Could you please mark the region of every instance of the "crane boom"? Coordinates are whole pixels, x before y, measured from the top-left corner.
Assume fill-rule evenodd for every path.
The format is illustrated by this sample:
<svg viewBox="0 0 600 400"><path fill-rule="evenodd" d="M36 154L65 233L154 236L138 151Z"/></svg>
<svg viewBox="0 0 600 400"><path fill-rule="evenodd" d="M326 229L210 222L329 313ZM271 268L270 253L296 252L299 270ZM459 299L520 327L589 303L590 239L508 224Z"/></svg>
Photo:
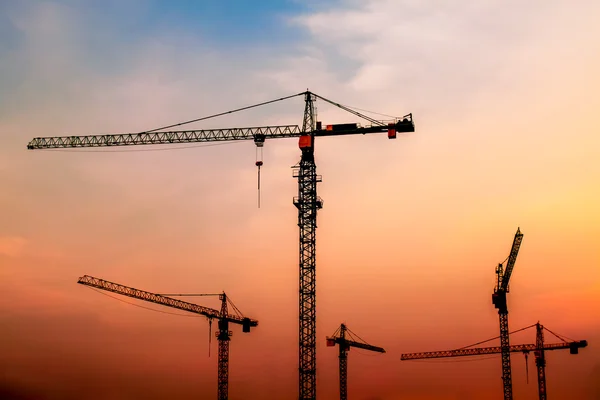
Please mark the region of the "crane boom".
<svg viewBox="0 0 600 400"><path fill-rule="evenodd" d="M473 348L452 350L428 352L412 353L406 353L401 355L401 360L410 360L467 356L498 354L502 352L501 346L496 346L494 347ZM573 352L580 348L587 347L587 340L582 340L580 341L576 341L564 343L543 344L543 350L554 350L569 349ZM519 345L514 345L510 346L510 352L525 352L536 351L539 347L535 344L523 344Z"/></svg>
<svg viewBox="0 0 600 400"><path fill-rule="evenodd" d="M246 140L264 141L266 139L301 137L304 133L298 125L282 125L276 126L198 130L164 131L135 133L107 134L72 136L36 137L28 143L27 148L31 150L38 149L95 147L142 145L173 144L225 141ZM314 129L314 136L319 137L386 132L390 127L386 125L375 125L362 127L357 124L341 124L337 125L329 125L324 129ZM397 132L410 132L415 130L412 121L407 118L394 123L392 128Z"/></svg>
<svg viewBox="0 0 600 400"><path fill-rule="evenodd" d="M503 274L501 278L499 289L500 290L507 293L509 292L509 283L510 279L516 260L520 247L522 241L523 235L520 231L520 228L518 228L517 232L516 232L508 259L506 267Z"/></svg>
<svg viewBox="0 0 600 400"><path fill-rule="evenodd" d="M497 282L492 295L492 301L499 314L500 342L502 350L501 354L502 368L502 375L504 396L504 400L512 400L512 379L511 372L510 351L509 332L508 319L507 296L510 278L512 273L521 244L523 235L518 227L516 232L505 269L501 263L496 267Z"/></svg>
<svg viewBox="0 0 600 400"><path fill-rule="evenodd" d="M126 296L186 311L199 314L208 317L209 319L216 318L220 318L221 312L217 310L205 307L199 305L144 291L90 276L85 275L77 280L81 284ZM232 315L227 315L226 320L229 322L242 325L248 325L254 327L258 326L258 321L249 318Z"/></svg>

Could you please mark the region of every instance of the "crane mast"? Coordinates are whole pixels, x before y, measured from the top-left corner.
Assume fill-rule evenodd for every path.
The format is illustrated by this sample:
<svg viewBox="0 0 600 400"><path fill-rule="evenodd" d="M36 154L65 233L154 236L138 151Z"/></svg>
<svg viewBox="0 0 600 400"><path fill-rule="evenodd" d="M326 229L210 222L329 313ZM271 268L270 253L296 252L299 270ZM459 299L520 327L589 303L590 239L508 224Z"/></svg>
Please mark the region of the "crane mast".
<svg viewBox="0 0 600 400"><path fill-rule="evenodd" d="M512 383L510 357L509 328L508 323L508 314L506 294L509 292L509 282L516 260L520 247L523 235L518 227L515 235L505 270L501 264L496 268L497 282L492 298L493 305L498 309L499 319L500 336L502 368L502 373L504 400L513 400L512 389Z"/></svg>
<svg viewBox="0 0 600 400"><path fill-rule="evenodd" d="M307 93L305 97L305 107L302 130L299 145L301 152L301 159L297 168L295 168L294 175L298 180L298 196L294 198L294 203L298 210L299 242L299 381L299 399L316 399L316 270L316 242L317 212L322 206L322 201L317 195L317 183L321 182L321 177L316 175L316 166L314 160L314 136L316 113L313 94Z"/></svg>
<svg viewBox="0 0 600 400"><path fill-rule="evenodd" d="M544 343L543 326L538 323L536 325L536 339L535 360L536 365L538 382L539 400L547 400L546 391L546 385L545 368L546 364Z"/></svg>
<svg viewBox="0 0 600 400"><path fill-rule="evenodd" d="M229 329L229 323L242 325L243 332L250 332L250 327L257 327L258 321L246 317L242 317L235 315L229 315L227 308L227 296L224 292L218 296L221 301L221 307L220 311L161 295L129 287L123 285L86 275L79 278L78 283L91 287L107 291L137 299L202 315L212 320L214 318L218 319L218 325L219 329L216 333L218 341L218 377L217 400L228 400L228 377L229 355L229 343L232 333Z"/></svg>
<svg viewBox="0 0 600 400"><path fill-rule="evenodd" d="M340 400L347 400L347 354L351 347L359 348L370 351L385 353L383 348L360 342L347 339L346 333L349 330L345 324L341 324L339 328L339 335L334 334L333 336L326 338L327 346L334 346L338 343L339 353L339 384Z"/></svg>
<svg viewBox="0 0 600 400"><path fill-rule="evenodd" d="M228 315L227 304L227 297L225 293L223 293L219 296L222 303L221 306L220 315L218 323L219 330L216 334L218 341L218 400L227 400L228 397L229 346L230 340L233 331L229 331L229 322L227 319Z"/></svg>
<svg viewBox="0 0 600 400"><path fill-rule="evenodd" d="M28 143L27 148L32 150L39 149L72 148L172 144L222 141L253 140L258 147L262 147L266 139L289 138L298 137L301 154L300 162L294 166L293 177L298 179L298 195L293 198L293 202L298 210L299 246L299 400L316 400L316 242L317 212L324 204L317 194L317 184L322 181L321 176L317 174L314 155L314 143L316 137L339 136L387 132L388 139L395 139L398 132L415 132L412 113L390 121L379 121L311 92L307 91L298 94L174 125L146 132L76 136L35 137ZM301 95L304 96L305 106L302 126L290 125L199 130L171 131L161 130L173 127L287 99ZM370 125L362 126L356 123L326 125L324 129L317 120L315 102L317 98L369 121ZM260 168L262 161L255 163Z"/></svg>

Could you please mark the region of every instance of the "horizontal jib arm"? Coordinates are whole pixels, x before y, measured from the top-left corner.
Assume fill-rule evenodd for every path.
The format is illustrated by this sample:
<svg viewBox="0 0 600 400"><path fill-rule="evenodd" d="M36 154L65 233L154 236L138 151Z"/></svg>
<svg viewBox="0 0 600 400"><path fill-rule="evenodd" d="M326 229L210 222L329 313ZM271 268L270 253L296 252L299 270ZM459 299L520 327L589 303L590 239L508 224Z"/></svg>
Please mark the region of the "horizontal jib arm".
<svg viewBox="0 0 600 400"><path fill-rule="evenodd" d="M82 148L89 147L101 147L162 144L176 144L223 141L248 140L254 140L261 143L266 139L300 137L303 133L298 125L282 125L276 126L198 130L145 132L139 133L107 134L78 136L36 137L27 144L28 149ZM362 134L386 132L391 128L387 125L375 125L362 127L357 124L341 124L332 126L336 129L318 129L312 132L304 133L304 135L325 136L338 136L356 134ZM404 119L393 124L393 131L398 132L414 132L414 125L412 120Z"/></svg>
<svg viewBox="0 0 600 400"><path fill-rule="evenodd" d="M185 311L203 315L209 318L220 318L220 311L195 304L152 293L111 282L102 279L85 275L79 279L78 283L88 286L141 300L151 302L165 306L179 309ZM226 317L229 322L239 324L244 324L252 326L258 326L258 321L247 318L231 315Z"/></svg>

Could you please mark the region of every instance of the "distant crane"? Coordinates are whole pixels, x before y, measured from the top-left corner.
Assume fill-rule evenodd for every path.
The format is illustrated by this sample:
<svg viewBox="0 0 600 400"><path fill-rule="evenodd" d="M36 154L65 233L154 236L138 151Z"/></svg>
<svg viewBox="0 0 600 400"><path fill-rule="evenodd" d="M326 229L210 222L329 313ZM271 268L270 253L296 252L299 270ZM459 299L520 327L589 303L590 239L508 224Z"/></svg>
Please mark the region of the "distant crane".
<svg viewBox="0 0 600 400"><path fill-rule="evenodd" d="M533 350L536 361L538 384L539 400L546 400L546 385L545 370L546 362L544 352L550 350L558 350L569 349L570 354L578 354L579 349L587 346L587 340L572 341L568 341L545 328L539 322L535 324L536 328L536 344L531 344L513 345L508 348L509 352L521 352L526 355ZM454 350L414 353L405 353L401 355L401 360L410 360L440 358L497 354L502 354L503 349L501 346L495 347L472 348L472 345ZM543 328L545 329L563 341L562 343L544 344ZM523 329L531 328L533 325Z"/></svg>
<svg viewBox="0 0 600 400"><path fill-rule="evenodd" d="M321 176L317 174L314 153L314 142L317 137L380 133L387 132L388 139L395 139L398 132L415 132L412 114L386 121L377 120L363 114L347 106L334 102L307 90L307 91L281 98L151 130L137 133L105 134L78 136L48 137L35 137L28 143L27 149L43 149L101 147L115 147L137 145L175 144L222 141L252 140L261 150L266 139L299 137L299 147L301 151L301 158L298 164L294 166L293 177L298 179L298 196L293 198L293 203L298 210L299 246L299 400L316 400L316 243L317 211L323 207L323 201L317 194L317 183L321 182ZM245 110L292 98L303 95L305 102L302 126L292 125L177 131L165 131L165 129ZM332 124L323 127L317 116L315 102L318 98L368 121L371 125L361 126L356 123ZM264 163L257 157L256 165L260 174L260 168Z"/></svg>
<svg viewBox="0 0 600 400"><path fill-rule="evenodd" d="M221 311L171 298L164 295L152 293L129 287L90 276L85 275L79 278L78 283L95 288L146 301L206 316L211 322L213 318L218 320L218 330L216 334L218 341L218 400L228 400L228 394L229 342L233 332L229 330L229 323L242 325L242 331L246 333L250 332L250 328L258 326L258 321L243 316L227 296L224 292L218 295L221 302ZM240 315L229 315L227 303L230 302L235 311Z"/></svg>
<svg viewBox="0 0 600 400"><path fill-rule="evenodd" d="M501 349L503 389L504 393L504 400L512 400L512 384L510 358L509 329L508 324L508 315L507 300L506 296L509 291L509 282L521 244L523 235L518 228L514 238L511 250L507 260L506 269L503 269L503 265L500 263L496 269L497 281L492 297L492 301L499 314L500 336Z"/></svg>
<svg viewBox="0 0 600 400"><path fill-rule="evenodd" d="M326 338L327 346L335 346L337 343L339 347L339 380L340 400L347 400L347 352L353 347L376 352L385 353L384 349L380 347L370 345L366 343L362 343L357 341L349 340L345 337L347 332L352 336L352 332L342 323L332 336Z"/></svg>

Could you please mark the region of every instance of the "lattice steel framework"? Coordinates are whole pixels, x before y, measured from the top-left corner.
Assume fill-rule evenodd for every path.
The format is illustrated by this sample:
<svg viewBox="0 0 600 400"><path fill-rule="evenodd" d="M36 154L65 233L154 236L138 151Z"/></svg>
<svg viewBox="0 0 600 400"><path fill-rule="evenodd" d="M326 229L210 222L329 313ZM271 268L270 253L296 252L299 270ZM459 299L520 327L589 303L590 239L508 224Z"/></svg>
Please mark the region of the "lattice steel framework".
<svg viewBox="0 0 600 400"><path fill-rule="evenodd" d="M346 344L340 344L338 345L339 349L339 386L340 400L347 400L347 356L348 348ZM340 333L340 338L345 342L345 336L346 326L342 323Z"/></svg>
<svg viewBox="0 0 600 400"><path fill-rule="evenodd" d="M227 298L225 292L219 296L222 302L220 314L219 329L216 333L218 341L218 400L228 400L228 383L229 349L230 337L233 333L229 331L228 322Z"/></svg>
<svg viewBox="0 0 600 400"><path fill-rule="evenodd" d="M512 400L512 379L511 374L510 351L508 317L508 312L499 312L500 339L501 349L502 374L504 398L506 400Z"/></svg>
<svg viewBox="0 0 600 400"><path fill-rule="evenodd" d="M546 391L546 387L545 366L546 366L544 341L543 326L538 323L536 325L536 343L535 358L537 373L538 382L539 400L547 400Z"/></svg>
<svg viewBox="0 0 600 400"><path fill-rule="evenodd" d="M347 400L347 352L340 348L339 353L339 391L341 400Z"/></svg>
<svg viewBox="0 0 600 400"><path fill-rule="evenodd" d="M297 138L303 135L305 131L297 125L281 125L275 126L197 130L148 132L98 135L72 136L38 137L32 139L27 146L28 150L69 148L108 147L120 146L178 144L228 141L251 140L262 143L266 139ZM390 127L386 125L374 125L372 126L357 126L351 129L343 130L336 130L318 129L311 132L312 136L317 137L339 136L386 132ZM406 118L393 124L390 128L397 132L414 132L413 120Z"/></svg>
<svg viewBox="0 0 600 400"><path fill-rule="evenodd" d="M497 354L501 353L501 346L493 346L495 347L471 348L467 348L452 350L412 353L406 353L401 355L401 360L411 360L437 358L484 355ZM587 343L586 339L581 341L577 341L561 343L543 344L543 350L556 350L567 349L571 350L577 348L587 347ZM537 349L538 344L521 344L510 346L509 351L513 353L518 352L528 353Z"/></svg>
<svg viewBox="0 0 600 400"><path fill-rule="evenodd" d="M511 373L510 352L508 314L506 294L509 292L509 283L522 240L523 235L518 227L518 229L515 235L505 270L500 263L496 269L497 283L492 298L493 305L498 309L500 334L502 373L504 400L513 400L512 389L512 380Z"/></svg>
<svg viewBox="0 0 600 400"><path fill-rule="evenodd" d="M305 107L302 130L307 146L301 147L302 153L299 165L294 171L294 175L298 180L298 196L294 198L294 203L298 210L299 242L299 400L316 400L316 275L315 271L316 263L316 242L317 212L322 206L322 201L317 195L317 183L321 182L321 177L316 174L316 167L314 159L314 135L316 119L316 112L314 104L314 96L308 92L305 96Z"/></svg>

